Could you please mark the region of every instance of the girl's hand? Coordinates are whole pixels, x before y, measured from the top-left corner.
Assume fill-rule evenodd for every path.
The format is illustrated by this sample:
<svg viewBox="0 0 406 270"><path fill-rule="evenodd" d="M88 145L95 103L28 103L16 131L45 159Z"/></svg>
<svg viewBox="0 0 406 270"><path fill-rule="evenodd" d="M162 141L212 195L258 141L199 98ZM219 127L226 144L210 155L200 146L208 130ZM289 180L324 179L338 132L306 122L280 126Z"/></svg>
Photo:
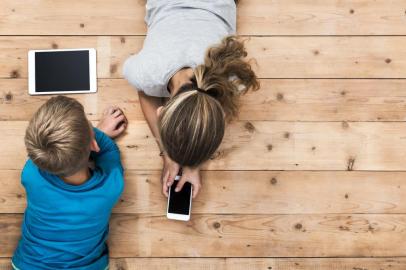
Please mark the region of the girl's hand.
<svg viewBox="0 0 406 270"><path fill-rule="evenodd" d="M173 161L164 153L163 156L164 165L162 173L162 191L165 196L168 197L168 193L169 189L173 183L176 176L178 175L180 168L179 164Z"/></svg>
<svg viewBox="0 0 406 270"><path fill-rule="evenodd" d="M104 111L101 119L97 126L97 128L104 132L105 134L114 139L123 133L127 126L128 122L123 112L120 108L114 106L110 106Z"/></svg>
<svg viewBox="0 0 406 270"><path fill-rule="evenodd" d="M200 172L200 168L198 166L197 168L183 167L182 174L181 178L178 183L175 190L176 192L180 191L183 187L186 181L187 182L191 183L193 188L193 198L195 198L199 192L201 188Z"/></svg>

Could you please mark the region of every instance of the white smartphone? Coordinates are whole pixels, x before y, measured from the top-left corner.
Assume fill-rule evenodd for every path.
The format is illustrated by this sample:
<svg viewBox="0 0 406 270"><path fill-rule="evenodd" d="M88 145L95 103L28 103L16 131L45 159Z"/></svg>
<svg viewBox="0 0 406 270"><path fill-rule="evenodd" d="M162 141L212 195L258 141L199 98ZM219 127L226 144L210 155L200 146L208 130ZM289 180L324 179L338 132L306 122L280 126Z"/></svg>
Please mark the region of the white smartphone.
<svg viewBox="0 0 406 270"><path fill-rule="evenodd" d="M185 183L181 191L175 193L175 189L179 179L180 179L180 176L176 176L174 182L171 187L169 191L167 211L167 218L177 220L186 221L190 220L190 216L192 203L192 185L188 182Z"/></svg>
<svg viewBox="0 0 406 270"><path fill-rule="evenodd" d="M84 48L82 49L63 49L41 50L30 50L28 53L28 67L29 95L58 94L93 93L97 92L96 52L95 48Z"/></svg>

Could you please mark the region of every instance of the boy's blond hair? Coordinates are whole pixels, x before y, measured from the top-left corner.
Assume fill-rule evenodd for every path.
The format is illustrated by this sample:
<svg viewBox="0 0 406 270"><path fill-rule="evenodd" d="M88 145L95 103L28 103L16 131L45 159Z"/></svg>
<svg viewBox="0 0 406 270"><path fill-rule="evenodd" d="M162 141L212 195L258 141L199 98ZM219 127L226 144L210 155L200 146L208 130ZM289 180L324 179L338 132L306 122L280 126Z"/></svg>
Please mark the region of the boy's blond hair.
<svg viewBox="0 0 406 270"><path fill-rule="evenodd" d="M63 96L58 96L50 99L38 109L30 121L25 134L25 143L29 158L41 169L60 176L68 176L74 174L86 165L88 161L90 152L91 130L91 126L87 119L82 105L74 99Z"/></svg>

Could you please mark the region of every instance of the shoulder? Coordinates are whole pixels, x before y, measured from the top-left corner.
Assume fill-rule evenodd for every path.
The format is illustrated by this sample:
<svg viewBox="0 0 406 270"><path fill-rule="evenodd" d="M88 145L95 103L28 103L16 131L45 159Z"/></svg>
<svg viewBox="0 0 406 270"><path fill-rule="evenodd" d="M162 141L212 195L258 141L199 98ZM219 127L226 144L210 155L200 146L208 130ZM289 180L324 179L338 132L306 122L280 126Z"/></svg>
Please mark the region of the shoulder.
<svg viewBox="0 0 406 270"><path fill-rule="evenodd" d="M35 187L39 185L42 185L44 181L43 182L44 178L40 172L40 170L30 158L26 162L24 167L21 173L21 182L26 189L29 189L29 187Z"/></svg>
<svg viewBox="0 0 406 270"><path fill-rule="evenodd" d="M166 91L164 86L165 70L166 65L162 62L168 59L162 55L161 56L162 52L156 49L155 52L147 52L148 48L144 48L141 52L128 58L125 62L123 68L123 75L125 79L139 91L143 91L146 95L150 96L154 96L163 97L169 96L169 93L164 92Z"/></svg>

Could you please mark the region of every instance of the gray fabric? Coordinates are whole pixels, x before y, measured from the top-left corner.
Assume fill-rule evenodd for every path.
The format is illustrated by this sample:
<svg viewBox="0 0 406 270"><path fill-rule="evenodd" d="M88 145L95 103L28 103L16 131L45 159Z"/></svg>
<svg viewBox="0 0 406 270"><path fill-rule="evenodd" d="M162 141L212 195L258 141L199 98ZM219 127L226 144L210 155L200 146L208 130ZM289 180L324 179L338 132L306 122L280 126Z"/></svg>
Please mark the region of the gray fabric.
<svg viewBox="0 0 406 270"><path fill-rule="evenodd" d="M203 62L206 50L211 46L220 42L223 37L234 34L236 30L236 6L233 0L148 0L146 6L146 14L145 21L148 27L147 37L144 42L143 48L139 53L128 58L124 64L123 71L125 78L140 91L144 91L148 96L168 97L167 85L171 77L179 70L185 67L195 67Z"/></svg>

